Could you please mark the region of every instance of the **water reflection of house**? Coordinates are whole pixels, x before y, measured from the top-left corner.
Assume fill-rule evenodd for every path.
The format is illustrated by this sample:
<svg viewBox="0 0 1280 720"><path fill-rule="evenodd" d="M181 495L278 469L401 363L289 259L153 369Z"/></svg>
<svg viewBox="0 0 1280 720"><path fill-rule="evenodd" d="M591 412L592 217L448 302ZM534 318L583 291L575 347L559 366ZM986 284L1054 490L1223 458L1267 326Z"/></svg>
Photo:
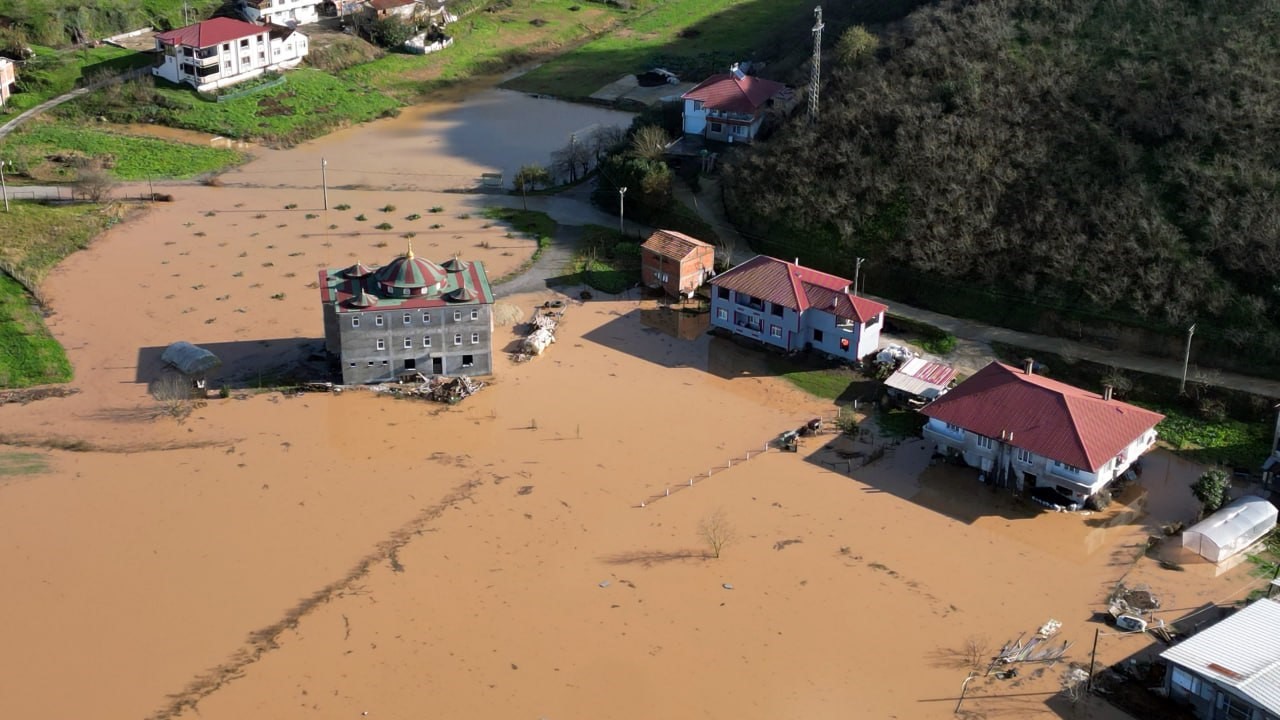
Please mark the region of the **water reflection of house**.
<svg viewBox="0 0 1280 720"><path fill-rule="evenodd" d="M642 279L647 288L664 288L669 295L689 297L713 275L715 256L714 246L679 232L664 230L657 230L641 245Z"/></svg>
<svg viewBox="0 0 1280 720"><path fill-rule="evenodd" d="M439 265L414 255L411 244L406 253L381 268L370 268L362 264L319 271L327 350L341 361L343 384L359 384L392 380L405 374L486 376L492 372L492 307L494 299L483 264L453 258Z"/></svg>
<svg viewBox="0 0 1280 720"><path fill-rule="evenodd" d="M675 338L686 340L695 340L705 334L709 324L709 313L701 311L689 311L671 307L660 306L655 308L641 308L640 313L641 322L644 326L653 328Z"/></svg>
<svg viewBox="0 0 1280 720"><path fill-rule="evenodd" d="M0 57L0 107L6 105L10 96L16 89L16 63L8 58Z"/></svg>
<svg viewBox="0 0 1280 720"><path fill-rule="evenodd" d="M1033 373L1030 360L1022 370L993 362L920 411L929 418L924 428L924 438L934 443L939 453L962 457L965 463L988 474L995 483L1033 491L1040 487L1061 497L1059 505L1082 504L1122 474L1156 442L1155 426L1164 415L1112 399L1109 387L1102 396Z"/></svg>
<svg viewBox="0 0 1280 720"><path fill-rule="evenodd" d="M1171 699L1190 705L1196 715L1204 720L1269 720L1280 717L1280 603L1263 598L1227 618L1164 651L1160 656L1169 666L1165 679L1165 689Z"/></svg>

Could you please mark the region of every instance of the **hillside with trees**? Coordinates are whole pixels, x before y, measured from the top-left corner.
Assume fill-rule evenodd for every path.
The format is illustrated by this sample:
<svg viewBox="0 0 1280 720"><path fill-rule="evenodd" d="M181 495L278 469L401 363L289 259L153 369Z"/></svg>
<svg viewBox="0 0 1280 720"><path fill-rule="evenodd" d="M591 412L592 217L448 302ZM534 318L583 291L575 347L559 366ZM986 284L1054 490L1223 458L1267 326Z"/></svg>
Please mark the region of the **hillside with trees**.
<svg viewBox="0 0 1280 720"><path fill-rule="evenodd" d="M1188 325L1197 322L1197 360L1280 373L1280 18L1280 5L1219 0L1137 0L1121 3L1074 0L996 0L978 3L952 1L924 7L872 34L855 27L826 43L821 117L814 126L797 114L767 142L732 158L725 170L726 203L736 223L758 238L757 249L851 274L855 257L864 257L868 292L1026 329L1080 337L1120 347L1179 355Z"/></svg>

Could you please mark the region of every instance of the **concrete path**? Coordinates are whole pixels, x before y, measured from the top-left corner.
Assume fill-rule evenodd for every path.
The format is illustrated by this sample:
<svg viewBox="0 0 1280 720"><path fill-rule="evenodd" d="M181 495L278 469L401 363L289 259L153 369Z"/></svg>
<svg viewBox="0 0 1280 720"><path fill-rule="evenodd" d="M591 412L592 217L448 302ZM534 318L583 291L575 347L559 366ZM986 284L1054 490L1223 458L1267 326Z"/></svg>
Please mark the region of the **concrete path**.
<svg viewBox="0 0 1280 720"><path fill-rule="evenodd" d="M578 225L560 225L550 246L544 249L536 262L520 275L493 286L494 294L500 298L518 294L542 291L554 286L556 278L564 277L572 273L572 257L581 243L582 227Z"/></svg>
<svg viewBox="0 0 1280 720"><path fill-rule="evenodd" d="M52 108L90 92L94 88L82 87L51 99L25 111L0 127L0 140L2 140L28 120Z"/></svg>

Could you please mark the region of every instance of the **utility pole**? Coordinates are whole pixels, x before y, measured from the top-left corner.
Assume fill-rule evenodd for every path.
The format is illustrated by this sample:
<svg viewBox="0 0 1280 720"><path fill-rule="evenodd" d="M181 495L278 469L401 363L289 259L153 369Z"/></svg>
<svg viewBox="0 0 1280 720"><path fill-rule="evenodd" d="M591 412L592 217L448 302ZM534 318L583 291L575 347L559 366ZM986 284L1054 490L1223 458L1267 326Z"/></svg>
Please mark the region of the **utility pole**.
<svg viewBox="0 0 1280 720"><path fill-rule="evenodd" d="M323 210L329 210L327 192L327 175L326 171L327 165L327 159L322 158L321 168L322 174Z"/></svg>
<svg viewBox="0 0 1280 720"><path fill-rule="evenodd" d="M808 93L808 119L811 124L816 123L818 117L820 82L821 52L821 41L824 24L822 18L822 9L819 5L814 11L816 21L812 30L814 46L811 64L811 75Z"/></svg>
<svg viewBox="0 0 1280 720"><path fill-rule="evenodd" d="M852 284L853 295L858 296L858 282L861 266L864 262L866 258L858 257L856 259L854 280Z"/></svg>
<svg viewBox="0 0 1280 720"><path fill-rule="evenodd" d="M6 212L10 211L8 195L7 194L7 187L5 183L4 170L4 160L0 160L0 196L3 196L3 200L4 208Z"/></svg>
<svg viewBox="0 0 1280 720"><path fill-rule="evenodd" d="M1188 328L1186 346L1184 356L1184 362L1180 387L1180 394L1186 395L1186 383L1187 379L1192 338L1196 329L1196 324L1194 323Z"/></svg>
<svg viewBox="0 0 1280 720"><path fill-rule="evenodd" d="M1091 657L1088 677L1086 681L1086 692L1091 692L1092 683L1095 667L1096 653L1100 632L1100 628L1095 628L1095 636L1091 653Z"/></svg>
<svg viewBox="0 0 1280 720"><path fill-rule="evenodd" d="M154 202L155 198L154 188L151 176L148 173L147 180L148 178L149 196L149 201Z"/></svg>
<svg viewBox="0 0 1280 720"><path fill-rule="evenodd" d="M625 235L624 214L624 197L628 187L623 186L619 188L619 204L620 234Z"/></svg>

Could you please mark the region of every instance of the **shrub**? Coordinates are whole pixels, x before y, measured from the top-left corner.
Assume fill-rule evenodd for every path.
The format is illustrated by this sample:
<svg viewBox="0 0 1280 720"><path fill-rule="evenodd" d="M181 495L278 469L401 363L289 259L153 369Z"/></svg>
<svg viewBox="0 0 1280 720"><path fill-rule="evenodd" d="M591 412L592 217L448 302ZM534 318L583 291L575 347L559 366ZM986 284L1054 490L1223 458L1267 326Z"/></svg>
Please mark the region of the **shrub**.
<svg viewBox="0 0 1280 720"><path fill-rule="evenodd" d="M284 209L289 210L296 209L298 204L294 203L289 203L284 206Z"/></svg>
<svg viewBox="0 0 1280 720"><path fill-rule="evenodd" d="M393 212L396 210L396 206L392 204L387 204L380 209L382 212L387 213Z"/></svg>
<svg viewBox="0 0 1280 720"><path fill-rule="evenodd" d="M351 206L345 203L335 205L335 210L340 211L344 211L349 210Z"/></svg>
<svg viewBox="0 0 1280 720"><path fill-rule="evenodd" d="M1219 469L1205 471L1191 487L1193 494L1202 506L1202 515L1211 514L1220 508L1226 501L1228 492L1231 486L1231 481L1227 473Z"/></svg>
<svg viewBox="0 0 1280 720"><path fill-rule="evenodd" d="M363 214L360 214L355 217L355 220L360 221L366 221L367 217Z"/></svg>
<svg viewBox="0 0 1280 720"><path fill-rule="evenodd" d="M389 231L394 227L390 223L384 222L379 224L374 228L383 231Z"/></svg>

